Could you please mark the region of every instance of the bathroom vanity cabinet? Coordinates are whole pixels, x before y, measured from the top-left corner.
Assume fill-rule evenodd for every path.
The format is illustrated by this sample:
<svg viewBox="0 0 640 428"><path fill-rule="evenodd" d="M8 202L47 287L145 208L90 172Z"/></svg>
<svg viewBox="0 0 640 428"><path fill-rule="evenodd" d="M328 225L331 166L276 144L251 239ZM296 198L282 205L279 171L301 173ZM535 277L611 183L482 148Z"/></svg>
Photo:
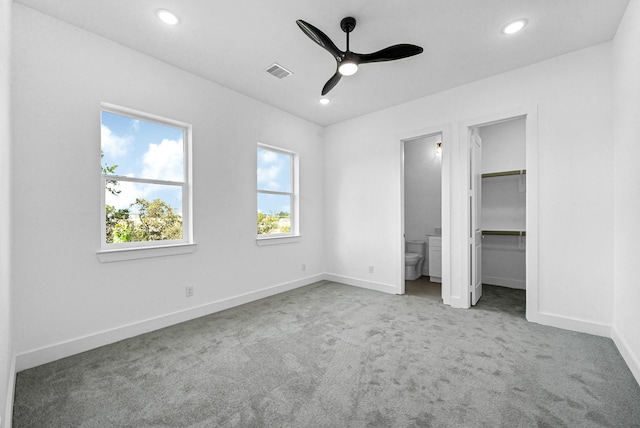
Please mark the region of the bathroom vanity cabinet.
<svg viewBox="0 0 640 428"><path fill-rule="evenodd" d="M442 240L441 236L430 236L428 244L429 248L428 250L429 256L429 273L431 282L435 282L442 283Z"/></svg>

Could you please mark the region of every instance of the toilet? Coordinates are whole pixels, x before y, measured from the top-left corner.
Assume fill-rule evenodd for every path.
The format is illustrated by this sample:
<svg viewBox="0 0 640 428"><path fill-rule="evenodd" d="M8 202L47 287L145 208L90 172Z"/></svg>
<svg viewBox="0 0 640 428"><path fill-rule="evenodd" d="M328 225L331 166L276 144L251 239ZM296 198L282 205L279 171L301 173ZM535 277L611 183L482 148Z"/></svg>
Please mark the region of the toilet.
<svg viewBox="0 0 640 428"><path fill-rule="evenodd" d="M405 247L405 280L415 280L422 276L422 267L425 259L426 249L426 242L424 241L407 240Z"/></svg>

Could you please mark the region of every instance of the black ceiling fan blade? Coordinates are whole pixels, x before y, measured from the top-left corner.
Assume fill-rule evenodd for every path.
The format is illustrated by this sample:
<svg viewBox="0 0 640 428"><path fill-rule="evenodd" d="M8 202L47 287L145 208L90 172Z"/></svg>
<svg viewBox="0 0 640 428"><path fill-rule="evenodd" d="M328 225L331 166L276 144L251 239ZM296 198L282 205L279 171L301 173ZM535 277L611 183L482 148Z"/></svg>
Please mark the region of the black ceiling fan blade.
<svg viewBox="0 0 640 428"><path fill-rule="evenodd" d="M322 90L322 96L326 95L331 89L333 89L340 80L342 76L337 70L336 72L327 82L324 86Z"/></svg>
<svg viewBox="0 0 640 428"><path fill-rule="evenodd" d="M412 44L397 44L399 45L394 45L370 54L358 54L359 58L359 63L361 64L377 62L390 61L400 59L417 55L423 52L423 48Z"/></svg>
<svg viewBox="0 0 640 428"><path fill-rule="evenodd" d="M297 20L296 23L305 34L311 39L315 42L333 55L336 59L340 58L343 52L338 49L335 44L331 41L329 37L320 30L312 25L302 20Z"/></svg>

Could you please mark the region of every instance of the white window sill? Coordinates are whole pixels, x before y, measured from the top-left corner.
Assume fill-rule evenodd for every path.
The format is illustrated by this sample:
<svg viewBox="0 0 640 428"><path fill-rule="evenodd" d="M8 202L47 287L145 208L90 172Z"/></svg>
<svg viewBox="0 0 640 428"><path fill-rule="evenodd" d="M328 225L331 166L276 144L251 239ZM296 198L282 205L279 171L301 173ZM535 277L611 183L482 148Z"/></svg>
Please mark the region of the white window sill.
<svg viewBox="0 0 640 428"><path fill-rule="evenodd" d="M97 252L97 256L101 263L105 263L129 260L148 258L158 257L191 253L195 252L198 244L192 243L190 244L179 244L160 246L141 247L135 248L129 248L109 250L101 250Z"/></svg>
<svg viewBox="0 0 640 428"><path fill-rule="evenodd" d="M258 237L256 239L256 244L259 246L263 246L278 245L283 244L296 243L300 241L301 235L289 235L285 236L280 236Z"/></svg>

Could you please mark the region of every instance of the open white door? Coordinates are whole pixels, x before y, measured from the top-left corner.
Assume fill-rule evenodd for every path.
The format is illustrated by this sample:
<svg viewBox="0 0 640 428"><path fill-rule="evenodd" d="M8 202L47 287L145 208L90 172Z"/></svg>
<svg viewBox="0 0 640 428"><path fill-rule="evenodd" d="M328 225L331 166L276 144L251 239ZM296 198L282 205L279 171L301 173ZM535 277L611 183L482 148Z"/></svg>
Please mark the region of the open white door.
<svg viewBox="0 0 640 428"><path fill-rule="evenodd" d="M470 269L470 280L471 304L475 305L482 295L482 233L481 210L481 190L482 178L481 174L482 156L482 143L477 128L471 128L469 151L470 165L469 196L470 224L469 233Z"/></svg>

